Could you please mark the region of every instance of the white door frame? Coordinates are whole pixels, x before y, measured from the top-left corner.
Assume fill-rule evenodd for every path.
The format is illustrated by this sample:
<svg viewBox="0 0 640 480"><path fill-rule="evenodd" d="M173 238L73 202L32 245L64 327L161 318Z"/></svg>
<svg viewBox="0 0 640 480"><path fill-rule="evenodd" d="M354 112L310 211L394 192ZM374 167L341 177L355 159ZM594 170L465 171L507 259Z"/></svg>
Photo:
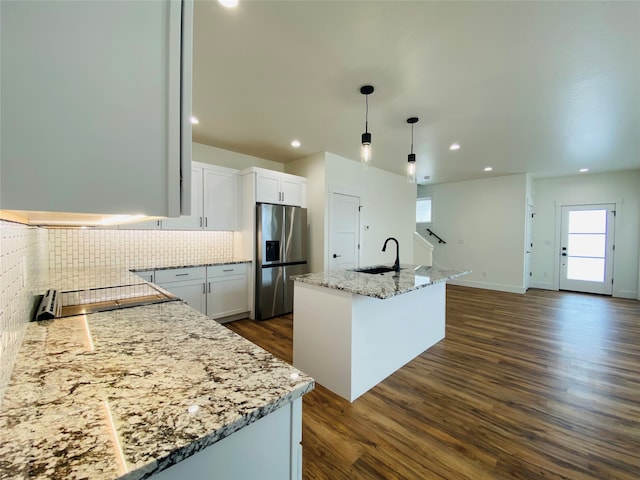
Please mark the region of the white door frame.
<svg viewBox="0 0 640 480"><path fill-rule="evenodd" d="M562 207L571 206L585 206L594 205L613 204L617 219L622 218L621 212L623 208L623 199L613 199L604 197L599 199L597 198L592 201L571 201L571 199L565 199L562 201L555 200L555 227L554 250L553 290L560 291L560 254L562 243L562 230L561 226L562 218ZM612 292L612 296L616 297L615 283ZM618 221L614 226L614 239L616 232ZM613 268L615 272L615 255Z"/></svg>
<svg viewBox="0 0 640 480"><path fill-rule="evenodd" d="M327 187L327 193L325 197L325 209L326 213L325 217L324 234L324 262L323 271L329 271L330 263L330 220L332 212L331 211L331 197L333 193L352 196L361 198L359 199L362 204L362 195L359 189L336 184L329 184ZM362 234L362 218L359 214L358 221L358 240L361 244ZM358 249L357 263L360 265L362 248Z"/></svg>

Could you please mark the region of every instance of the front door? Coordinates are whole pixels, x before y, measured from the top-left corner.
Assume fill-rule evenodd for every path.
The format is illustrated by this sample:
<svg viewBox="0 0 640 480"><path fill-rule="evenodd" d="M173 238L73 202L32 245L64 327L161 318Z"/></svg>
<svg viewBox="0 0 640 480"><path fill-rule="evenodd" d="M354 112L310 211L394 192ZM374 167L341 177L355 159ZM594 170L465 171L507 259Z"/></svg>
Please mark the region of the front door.
<svg viewBox="0 0 640 480"><path fill-rule="evenodd" d="M329 227L329 267L331 270L357 268L359 264L359 212L360 198L356 196L342 194L333 192L330 198Z"/></svg>
<svg viewBox="0 0 640 480"><path fill-rule="evenodd" d="M611 204L599 205L563 206L561 210L561 230L560 277L559 288L565 290L611 295L612 293L615 205Z"/></svg>

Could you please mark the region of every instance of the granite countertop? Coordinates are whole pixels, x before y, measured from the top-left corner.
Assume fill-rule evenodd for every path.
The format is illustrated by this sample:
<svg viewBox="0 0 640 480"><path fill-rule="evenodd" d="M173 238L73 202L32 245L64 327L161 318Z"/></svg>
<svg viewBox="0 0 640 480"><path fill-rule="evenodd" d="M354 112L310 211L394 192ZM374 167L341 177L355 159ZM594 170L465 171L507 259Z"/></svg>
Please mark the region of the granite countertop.
<svg viewBox="0 0 640 480"><path fill-rule="evenodd" d="M133 272L137 271L156 270L161 270L177 268L194 267L212 266L221 265L226 265L248 263L252 263L252 260L240 259L227 259L229 260L224 260L207 263L190 264L186 265L182 264L164 264L156 266L151 266L147 268L140 268L132 269Z"/></svg>
<svg viewBox="0 0 640 480"><path fill-rule="evenodd" d="M453 270L434 266L428 267L418 265L402 264L400 272L393 271L382 274L370 274L358 272L351 270L338 270L326 272L312 273L292 277L294 281L334 289L340 290L354 294L384 299L443 282L468 274L470 271Z"/></svg>
<svg viewBox="0 0 640 480"><path fill-rule="evenodd" d="M168 467L227 436L315 388L313 379L181 302L170 302L29 324L0 412L0 478L31 479L142 479ZM104 273L97 278L129 278L126 274L109 277Z"/></svg>

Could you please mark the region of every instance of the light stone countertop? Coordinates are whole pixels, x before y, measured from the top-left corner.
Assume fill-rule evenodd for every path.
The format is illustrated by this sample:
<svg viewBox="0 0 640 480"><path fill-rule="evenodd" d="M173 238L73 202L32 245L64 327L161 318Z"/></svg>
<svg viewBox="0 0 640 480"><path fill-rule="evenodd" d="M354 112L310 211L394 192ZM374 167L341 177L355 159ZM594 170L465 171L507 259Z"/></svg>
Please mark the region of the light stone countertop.
<svg viewBox="0 0 640 480"><path fill-rule="evenodd" d="M156 304L29 323L0 410L0 479L84 479L101 480L146 478L183 460L300 397L314 388L315 380L179 300ZM125 268L87 268L43 272L32 280L35 294L53 288L63 291L97 289L125 285L144 285L148 283ZM250 262L242 259L201 265L219 265Z"/></svg>
<svg viewBox="0 0 640 480"><path fill-rule="evenodd" d="M0 412L0 479L141 479L166 468L210 445L312 390L315 381L293 367L181 302L177 301L29 324Z"/></svg>
<svg viewBox="0 0 640 480"><path fill-rule="evenodd" d="M448 269L434 266L428 267L418 265L402 264L400 272L393 271L381 274L370 274L358 272L351 270L338 270L326 272L304 274L292 277L294 281L343 291L354 294L382 299L386 299L435 284L440 283L468 274L470 270L465 271ZM377 265L381 266L391 266L389 265Z"/></svg>

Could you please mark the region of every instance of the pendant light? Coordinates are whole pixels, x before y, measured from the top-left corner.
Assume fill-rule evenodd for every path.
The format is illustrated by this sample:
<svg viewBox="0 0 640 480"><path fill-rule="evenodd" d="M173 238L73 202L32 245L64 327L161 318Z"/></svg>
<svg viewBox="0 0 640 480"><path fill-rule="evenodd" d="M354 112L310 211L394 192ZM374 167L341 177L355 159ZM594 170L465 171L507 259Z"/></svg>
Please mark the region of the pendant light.
<svg viewBox="0 0 640 480"><path fill-rule="evenodd" d="M416 117L411 117L407 119L407 123L411 124L411 152L408 156L407 171L407 181L410 183L416 183L416 156L413 152L414 128L414 124L420 120Z"/></svg>
<svg viewBox="0 0 640 480"><path fill-rule="evenodd" d="M361 94L365 95L366 108L365 119L365 133L362 134L361 141L362 145L361 150L361 161L362 165L365 170L369 168L371 164L372 160L371 149L371 135L368 131L368 95L374 92L374 87L370 85L365 85L360 88Z"/></svg>

